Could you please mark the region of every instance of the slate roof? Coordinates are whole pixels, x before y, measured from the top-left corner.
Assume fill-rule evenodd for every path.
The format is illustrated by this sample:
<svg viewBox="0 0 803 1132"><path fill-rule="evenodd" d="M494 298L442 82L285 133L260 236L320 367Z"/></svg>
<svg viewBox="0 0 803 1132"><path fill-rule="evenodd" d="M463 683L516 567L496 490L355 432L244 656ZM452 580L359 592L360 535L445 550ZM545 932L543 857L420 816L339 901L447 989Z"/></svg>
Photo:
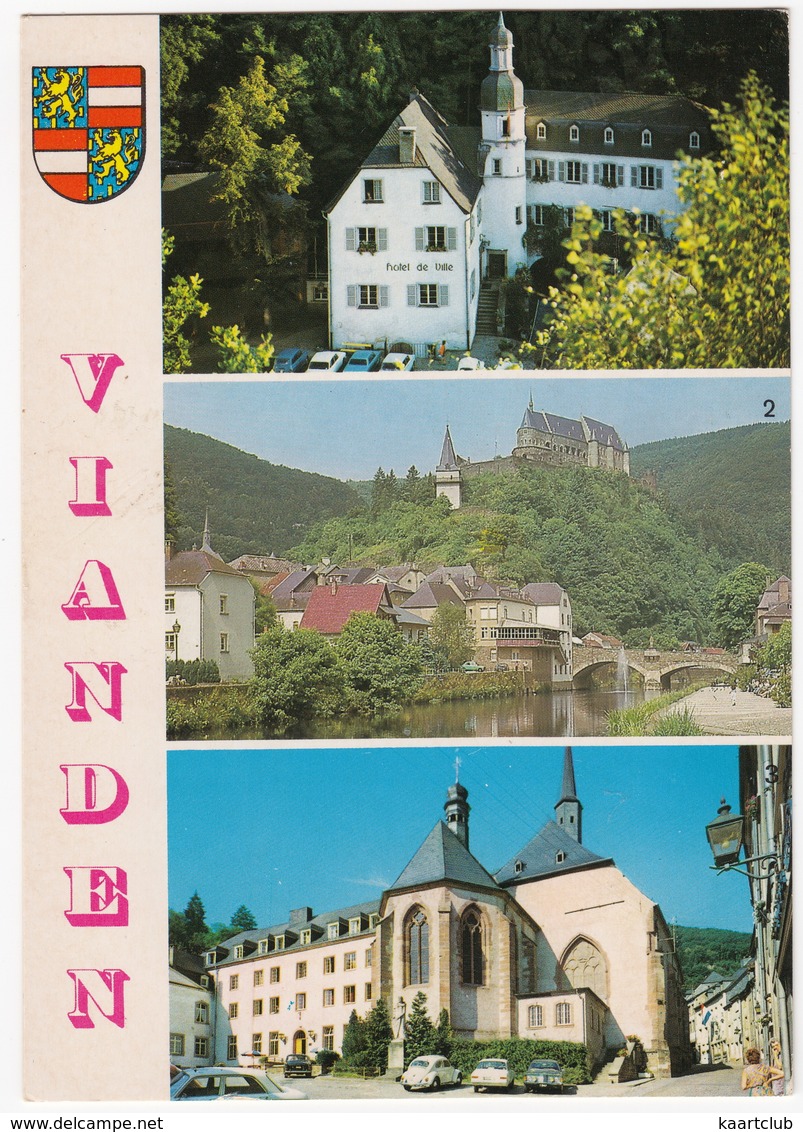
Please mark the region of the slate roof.
<svg viewBox="0 0 803 1132"><path fill-rule="evenodd" d="M792 584L788 576L782 575L776 581L766 588L758 604L758 610L766 609L770 609L780 603L780 592L781 584L784 583L788 593L791 597Z"/></svg>
<svg viewBox="0 0 803 1132"><path fill-rule="evenodd" d="M680 95L633 92L590 93L584 92L527 90L525 94L527 149L542 152L575 152L600 156L637 157L647 162L651 159L674 160L680 150L688 152L689 132L698 131L702 147L695 154L707 151L711 145L710 116L706 108ZM641 135L644 128L650 129L653 135L651 147L641 146ZM580 142L569 142L569 129L573 123L580 127ZM603 132L608 125L614 129L614 143L605 145ZM541 121L547 125L546 138L537 139L537 126Z"/></svg>
<svg viewBox="0 0 803 1132"><path fill-rule="evenodd" d="M459 207L467 214L472 210L482 183L472 168L466 165L451 141L449 124L418 91L411 93L410 100L393 121L363 162L361 169L410 168L410 164L402 163L399 158L399 127L414 127L416 131L416 149L413 166L428 168ZM331 211L347 185L326 210Z"/></svg>
<svg viewBox="0 0 803 1132"><path fill-rule="evenodd" d="M753 974L752 965L742 966L736 974L726 992L725 1006L729 1006L734 1001L743 997L752 985L753 979Z"/></svg>
<svg viewBox="0 0 803 1132"><path fill-rule="evenodd" d="M524 414L520 428L532 428L539 431L563 437L584 444L586 440L581 421L569 419L558 415L535 410L529 405Z"/></svg>
<svg viewBox="0 0 803 1132"><path fill-rule="evenodd" d="M527 583L522 588L522 594L533 603L539 605L559 605L565 592L559 584L553 582L549 583Z"/></svg>
<svg viewBox="0 0 803 1132"><path fill-rule="evenodd" d="M439 820L397 879L387 891L416 887L439 881L449 881L462 884L494 888L498 887L494 879L451 831L444 822Z"/></svg>
<svg viewBox="0 0 803 1132"><path fill-rule="evenodd" d="M299 587L311 579L314 586L314 571L311 567L294 571L280 580L270 591L277 609L298 608L305 604L308 598L311 586L307 586L306 590L300 591Z"/></svg>
<svg viewBox="0 0 803 1132"><path fill-rule="evenodd" d="M350 584L338 585L334 591L328 586L317 586L311 593L299 626L305 629L310 628L326 634L339 634L353 612L367 612L376 615L383 604L390 605L384 582L372 584Z"/></svg>
<svg viewBox="0 0 803 1132"><path fill-rule="evenodd" d="M589 439L597 441L602 444L619 450L623 450L623 444L616 430L611 426L594 420L584 415L581 420L588 430L589 435Z"/></svg>
<svg viewBox="0 0 803 1132"><path fill-rule="evenodd" d="M554 821L549 821L538 833L495 874L496 881L503 886L571 871L586 867L613 863L612 858L604 858L592 852L577 841ZM565 854L564 859L558 863L555 856L559 853ZM519 861L524 866L517 873L516 866Z"/></svg>
<svg viewBox="0 0 803 1132"><path fill-rule="evenodd" d="M267 573L272 571L274 575L287 574L300 568L298 563L293 563L288 560L271 555L257 555L243 554L228 564L232 567L243 572L253 571Z"/></svg>
<svg viewBox="0 0 803 1132"><path fill-rule="evenodd" d="M450 433L449 427L447 424L444 438L440 460L436 469L438 471L453 470L457 469L460 463L463 463L457 455L455 451Z"/></svg>
<svg viewBox="0 0 803 1132"><path fill-rule="evenodd" d="M192 550L176 553L165 563L165 583L170 586L189 585L198 585L211 573L224 574L244 578L243 574L226 563L213 552L202 550Z"/></svg>
<svg viewBox="0 0 803 1132"><path fill-rule="evenodd" d="M315 915L308 919L290 921L237 933L214 947L207 948L206 951L223 950L229 952L220 962L241 962L233 959L233 950L238 944L249 943L255 945L270 935L281 935L290 932L297 934L308 928L317 928L319 932L317 939L321 942L329 942L326 936L327 924L337 920L347 921L361 913L367 916L379 912L379 900L373 900ZM310 945L297 943L285 948L281 954L296 947L306 949ZM374 930L366 927L365 932ZM337 937L345 939L345 935Z"/></svg>
<svg viewBox="0 0 803 1132"><path fill-rule="evenodd" d="M441 583L425 581L419 587L413 595L404 602L399 608L410 610L418 608L431 608L445 603L463 607L464 602L452 586L445 583Z"/></svg>

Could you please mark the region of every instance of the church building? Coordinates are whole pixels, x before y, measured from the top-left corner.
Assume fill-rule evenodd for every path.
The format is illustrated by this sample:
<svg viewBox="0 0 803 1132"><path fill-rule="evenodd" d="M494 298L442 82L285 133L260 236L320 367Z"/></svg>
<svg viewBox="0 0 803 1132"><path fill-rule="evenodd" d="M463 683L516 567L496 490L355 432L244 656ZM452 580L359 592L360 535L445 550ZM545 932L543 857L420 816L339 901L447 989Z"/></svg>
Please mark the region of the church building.
<svg viewBox="0 0 803 1132"><path fill-rule="evenodd" d="M581 202L595 209L606 230L613 230L613 211L619 209L638 214L640 229L650 233L668 232L681 207L677 192L676 166L681 153L696 157L712 148L708 111L682 96L622 92L610 94L526 90L514 71L512 36L501 13L489 39L490 67L478 91L480 127L453 128L417 89L328 208L330 344L408 342L423 354L428 344L445 341L449 349L469 350L476 332L480 292L484 284L507 277L540 258L539 235L556 222L568 231Z"/></svg>
<svg viewBox="0 0 803 1132"><path fill-rule="evenodd" d="M214 1027L217 1063L240 1064L254 1052L281 1061L288 1053L340 1048L352 1009L364 1016L381 997L396 1016L408 1014L417 993L424 992L433 1022L445 1008L457 1037L475 1040L515 1037L586 1043L591 1070L613 1059L631 1035L638 1035L655 1075L683 1072L690 1066L688 1023L680 968L670 932L659 907L624 877L611 858L583 844L582 805L577 792L571 748L567 748L554 816L494 873L471 854L468 791L457 781L448 787L442 814L379 901L317 915L307 907L293 910L287 923L240 933L206 953L206 971L216 986Z"/></svg>

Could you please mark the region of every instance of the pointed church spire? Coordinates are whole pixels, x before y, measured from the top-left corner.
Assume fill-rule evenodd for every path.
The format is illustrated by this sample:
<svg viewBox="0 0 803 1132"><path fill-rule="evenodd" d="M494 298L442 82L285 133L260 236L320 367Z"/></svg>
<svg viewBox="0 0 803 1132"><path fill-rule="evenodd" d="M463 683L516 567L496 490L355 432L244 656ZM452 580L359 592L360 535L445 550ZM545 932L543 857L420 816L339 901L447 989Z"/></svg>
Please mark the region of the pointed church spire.
<svg viewBox="0 0 803 1132"><path fill-rule="evenodd" d="M208 507L205 512L205 525L203 535L202 550L208 552L212 551L208 517Z"/></svg>
<svg viewBox="0 0 803 1132"><path fill-rule="evenodd" d="M469 837L468 818L470 807L467 801L468 793L467 789L456 780L454 784L449 786L447 790L447 799L444 805L446 816L446 822L449 829L462 843L467 850L469 846Z"/></svg>
<svg viewBox="0 0 803 1132"><path fill-rule="evenodd" d="M577 797L572 752L571 747L566 747L564 757L563 772L560 796L555 806L557 824L580 843L582 842L582 805Z"/></svg>
<svg viewBox="0 0 803 1132"><path fill-rule="evenodd" d="M457 458L450 433L449 425L447 423L443 443L441 455L437 470L446 470L455 468L457 465Z"/></svg>

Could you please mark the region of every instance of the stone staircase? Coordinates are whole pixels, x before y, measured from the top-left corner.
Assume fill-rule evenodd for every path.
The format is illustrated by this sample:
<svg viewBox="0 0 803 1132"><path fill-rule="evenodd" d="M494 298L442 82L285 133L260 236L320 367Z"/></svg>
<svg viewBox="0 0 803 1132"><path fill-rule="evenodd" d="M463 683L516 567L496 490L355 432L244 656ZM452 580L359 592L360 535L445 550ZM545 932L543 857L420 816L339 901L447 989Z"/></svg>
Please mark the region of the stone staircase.
<svg viewBox="0 0 803 1132"><path fill-rule="evenodd" d="M476 334L483 336L497 336L497 322L498 292L496 287L492 284L484 283L481 288L478 302Z"/></svg>

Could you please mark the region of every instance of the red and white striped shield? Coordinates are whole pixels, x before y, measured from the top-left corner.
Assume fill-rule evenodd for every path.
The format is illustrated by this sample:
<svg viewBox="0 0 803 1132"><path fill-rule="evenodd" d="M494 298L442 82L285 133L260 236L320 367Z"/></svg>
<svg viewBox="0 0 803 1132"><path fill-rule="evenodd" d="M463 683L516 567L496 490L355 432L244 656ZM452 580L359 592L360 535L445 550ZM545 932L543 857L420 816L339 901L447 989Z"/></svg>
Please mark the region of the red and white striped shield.
<svg viewBox="0 0 803 1132"><path fill-rule="evenodd" d="M131 186L142 166L145 152L145 73L141 66L49 66L34 68L32 75L33 113L33 155L42 179L60 196L81 203L100 203L120 194Z"/></svg>

